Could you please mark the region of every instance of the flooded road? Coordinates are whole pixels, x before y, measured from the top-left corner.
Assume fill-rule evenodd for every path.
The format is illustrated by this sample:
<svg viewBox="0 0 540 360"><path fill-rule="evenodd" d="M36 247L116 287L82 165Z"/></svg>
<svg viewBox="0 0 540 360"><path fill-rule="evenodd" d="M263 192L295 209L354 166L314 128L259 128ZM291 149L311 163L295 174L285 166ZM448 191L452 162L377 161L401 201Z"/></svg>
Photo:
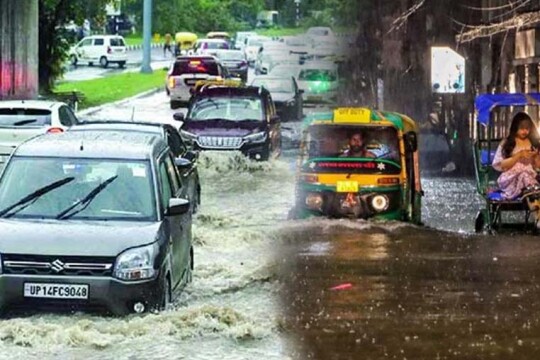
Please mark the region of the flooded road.
<svg viewBox="0 0 540 360"><path fill-rule="evenodd" d="M266 163L251 162L236 153L203 153L199 165L202 187L202 206L194 221L195 264L194 281L175 299L173 308L165 312L116 318L95 314L63 314L39 312L0 319L0 359L212 359L239 360L325 359L535 359L540 351L540 291L538 287L540 248L538 238L519 234L490 236L472 234L475 214L482 205L475 193L473 181L450 178L424 178L425 194L423 212L424 228L400 223L373 223L362 221L315 219L287 222L287 213L293 204L295 152L287 152L280 159ZM164 121L172 119L166 95L159 94L103 109L89 117Z"/></svg>
<svg viewBox="0 0 540 360"><path fill-rule="evenodd" d="M473 201L473 182L455 179L425 179L426 194L424 214L425 223L432 228L393 223L374 223L348 221L312 220L290 225L282 230L285 244L282 248L280 271L282 306L287 313L288 330L297 345L293 359L531 359L540 357L540 243L537 237L515 234L493 236L472 234L475 213L481 203ZM437 203L443 190L448 203ZM445 228L453 231L442 231L434 228Z"/></svg>

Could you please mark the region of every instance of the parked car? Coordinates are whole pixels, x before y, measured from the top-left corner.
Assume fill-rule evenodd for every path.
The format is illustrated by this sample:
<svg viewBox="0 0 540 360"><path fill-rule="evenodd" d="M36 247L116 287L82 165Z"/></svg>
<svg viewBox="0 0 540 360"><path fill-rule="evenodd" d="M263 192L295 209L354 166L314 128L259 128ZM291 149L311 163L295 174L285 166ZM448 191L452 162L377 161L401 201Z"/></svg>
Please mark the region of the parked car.
<svg viewBox="0 0 540 360"><path fill-rule="evenodd" d="M69 53L69 57L72 65L77 65L84 62L91 66L95 63L99 63L104 69L111 63L116 63L120 68L124 67L127 61L126 45L123 37L116 35L96 35L92 36L86 37L70 49Z"/></svg>
<svg viewBox="0 0 540 360"><path fill-rule="evenodd" d="M3 168L13 150L21 143L26 140L37 135L49 132L61 132L74 125L78 124L80 121L67 104L60 102L37 100L28 101L22 100L20 101L0 101L0 170Z"/></svg>
<svg viewBox="0 0 540 360"><path fill-rule="evenodd" d="M33 308L52 305L66 309L104 308L118 315L165 308L175 293L192 280L193 258L190 203L180 197L181 185L168 145L155 135L120 132L73 132L39 136L20 145L10 159L0 179L0 231L2 238L0 245L0 309L16 306L28 306Z"/></svg>
<svg viewBox="0 0 540 360"><path fill-rule="evenodd" d="M300 90L296 81L293 76L287 77L256 76L250 85L266 88L270 93L274 102L278 116L279 116L282 122L302 120L303 116L303 107L302 90Z"/></svg>
<svg viewBox="0 0 540 360"><path fill-rule="evenodd" d="M241 78L245 82L248 76L248 69L249 67L245 55L242 51L236 50L219 50L214 54L220 61L223 66L228 70L230 76Z"/></svg>
<svg viewBox="0 0 540 360"><path fill-rule="evenodd" d="M183 113L176 113L173 118L183 122L181 129L181 134L186 143L191 144L195 150L235 150L240 151L245 155L257 160L267 160L272 157L277 157L281 151L281 143L280 120L269 92L264 88L243 85L233 86L226 84L208 84L195 93L190 103L186 117Z"/></svg>
<svg viewBox="0 0 540 360"><path fill-rule="evenodd" d="M219 62L214 56L182 56L176 58L169 70L166 80L166 91L170 98L170 105L171 109L175 109L183 105L187 104L191 96L191 90L199 80L214 80L229 77L228 71Z"/></svg>
<svg viewBox="0 0 540 360"><path fill-rule="evenodd" d="M119 131L132 133L153 134L166 141L175 159L175 164L180 175L181 189L181 197L190 201L193 213L197 213L201 200L201 188L197 165L198 153L190 150L184 142L180 135L178 129L169 124L154 122L146 122L120 121L109 120L105 121L86 121L76 126L71 127L69 131L103 131L107 132L112 131Z"/></svg>

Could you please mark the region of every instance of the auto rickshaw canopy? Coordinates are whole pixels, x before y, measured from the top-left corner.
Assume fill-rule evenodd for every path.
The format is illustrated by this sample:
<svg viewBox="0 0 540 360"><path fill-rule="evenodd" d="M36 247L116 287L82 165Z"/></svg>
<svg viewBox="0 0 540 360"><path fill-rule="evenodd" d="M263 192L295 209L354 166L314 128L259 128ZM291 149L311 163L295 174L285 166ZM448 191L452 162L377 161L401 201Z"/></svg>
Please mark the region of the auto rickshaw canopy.
<svg viewBox="0 0 540 360"><path fill-rule="evenodd" d="M179 32L175 34L175 42L181 46L187 46L188 48L192 47L195 43L199 37L195 34L190 32Z"/></svg>
<svg viewBox="0 0 540 360"><path fill-rule="evenodd" d="M477 121L481 124L485 126L491 125L491 113L494 108L504 106L540 106L540 93L515 93L513 94L485 94L477 96L475 100L475 105L477 117Z"/></svg>

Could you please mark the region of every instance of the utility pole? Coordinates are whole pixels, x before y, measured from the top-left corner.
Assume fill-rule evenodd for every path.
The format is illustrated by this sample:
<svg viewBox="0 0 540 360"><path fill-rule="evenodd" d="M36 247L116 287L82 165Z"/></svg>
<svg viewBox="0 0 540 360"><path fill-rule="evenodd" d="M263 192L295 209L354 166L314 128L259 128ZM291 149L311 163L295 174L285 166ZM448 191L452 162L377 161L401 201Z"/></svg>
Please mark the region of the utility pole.
<svg viewBox="0 0 540 360"><path fill-rule="evenodd" d="M300 24L300 8L301 0L294 0L296 7L296 13L295 22L297 28Z"/></svg>
<svg viewBox="0 0 540 360"><path fill-rule="evenodd" d="M151 32L152 26L151 22L152 18L152 0L144 0L143 17L143 59L141 69L141 73L152 73L152 69L150 64L151 60Z"/></svg>

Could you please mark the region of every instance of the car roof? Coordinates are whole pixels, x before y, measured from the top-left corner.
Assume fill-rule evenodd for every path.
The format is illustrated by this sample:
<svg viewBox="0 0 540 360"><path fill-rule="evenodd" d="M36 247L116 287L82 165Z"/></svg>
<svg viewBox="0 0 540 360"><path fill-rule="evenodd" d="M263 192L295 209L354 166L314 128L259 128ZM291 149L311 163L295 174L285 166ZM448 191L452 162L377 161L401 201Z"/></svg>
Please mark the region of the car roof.
<svg viewBox="0 0 540 360"><path fill-rule="evenodd" d="M44 110L52 110L61 106L68 106L65 103L56 101L42 100L9 100L7 101L0 101L0 108L4 109L15 108L39 109Z"/></svg>
<svg viewBox="0 0 540 360"><path fill-rule="evenodd" d="M62 133L47 134L35 137L22 143L14 152L14 156L45 157L88 158L98 158L143 160L156 157L168 147L163 139L153 134L141 133L122 131L112 131L108 132L100 131L67 131Z"/></svg>

